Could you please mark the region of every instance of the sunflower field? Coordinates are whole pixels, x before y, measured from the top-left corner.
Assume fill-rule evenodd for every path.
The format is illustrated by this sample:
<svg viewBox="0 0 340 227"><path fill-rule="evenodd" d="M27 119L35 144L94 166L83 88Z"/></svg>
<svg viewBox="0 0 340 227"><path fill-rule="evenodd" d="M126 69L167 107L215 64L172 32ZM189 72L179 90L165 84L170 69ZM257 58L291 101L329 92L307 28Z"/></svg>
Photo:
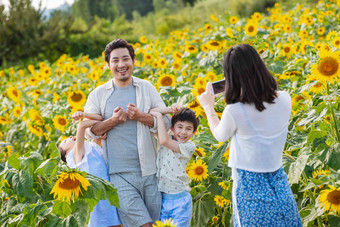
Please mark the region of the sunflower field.
<svg viewBox="0 0 340 227"><path fill-rule="evenodd" d="M223 55L231 46L241 43L248 43L256 49L277 81L280 89L290 93L292 100L292 110L287 141L284 152L283 165L293 191L304 226L339 226L340 220L340 88L340 0L326 0L311 6L298 5L286 11L278 3L265 14L256 12L249 18L240 18L225 11L225 15L211 15L211 20L202 25L198 30L177 30L172 32L167 40L149 40L144 36L140 36L140 43L133 43L136 53L134 75L149 81L157 88L166 105L176 103L193 109L200 118L200 125L192 140L196 145L196 150L187 168L193 201L193 211L192 226L232 226L231 190L232 186L231 171L227 166L229 153L228 142L218 143L210 132L205 114L196 97L206 90L206 82L223 79L222 63ZM46 62L34 62L26 68L8 68L0 70L1 85L0 114L0 226L84 226L91 210L100 199L109 199L111 204L119 206L116 190L112 184L86 173L69 169L60 159L57 144L65 138L76 133L76 124L72 124L72 113L83 109L87 96L93 89L109 80L111 75L102 56L90 60L88 56L71 57L63 54L57 61L51 64ZM220 117L225 106L223 96L218 96L214 107ZM157 221L157 226L164 225Z"/></svg>

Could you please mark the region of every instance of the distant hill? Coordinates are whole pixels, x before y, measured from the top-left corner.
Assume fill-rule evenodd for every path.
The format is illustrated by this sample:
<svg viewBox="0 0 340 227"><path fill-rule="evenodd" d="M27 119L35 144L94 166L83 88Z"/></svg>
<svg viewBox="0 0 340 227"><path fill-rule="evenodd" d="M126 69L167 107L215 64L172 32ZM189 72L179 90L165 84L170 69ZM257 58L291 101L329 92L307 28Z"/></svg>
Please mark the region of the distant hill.
<svg viewBox="0 0 340 227"><path fill-rule="evenodd" d="M70 5L67 3L64 4L56 8L50 9L44 9L42 15L42 16L45 20L49 19L49 18L54 11L68 11L71 7L73 5Z"/></svg>

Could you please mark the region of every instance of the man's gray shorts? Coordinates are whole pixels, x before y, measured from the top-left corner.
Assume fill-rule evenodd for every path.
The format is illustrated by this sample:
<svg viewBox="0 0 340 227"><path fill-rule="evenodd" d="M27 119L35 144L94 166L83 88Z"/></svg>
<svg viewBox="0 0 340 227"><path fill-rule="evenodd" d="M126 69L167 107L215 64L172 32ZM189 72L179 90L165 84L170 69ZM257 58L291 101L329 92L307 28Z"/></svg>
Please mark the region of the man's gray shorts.
<svg viewBox="0 0 340 227"><path fill-rule="evenodd" d="M161 204L161 193L158 191L156 174L143 177L142 178L141 173L120 173L116 174L110 174L110 182L114 184L117 189L119 200L120 208L118 211L121 220L124 227L138 227L142 225L150 222L154 222L160 218Z"/></svg>

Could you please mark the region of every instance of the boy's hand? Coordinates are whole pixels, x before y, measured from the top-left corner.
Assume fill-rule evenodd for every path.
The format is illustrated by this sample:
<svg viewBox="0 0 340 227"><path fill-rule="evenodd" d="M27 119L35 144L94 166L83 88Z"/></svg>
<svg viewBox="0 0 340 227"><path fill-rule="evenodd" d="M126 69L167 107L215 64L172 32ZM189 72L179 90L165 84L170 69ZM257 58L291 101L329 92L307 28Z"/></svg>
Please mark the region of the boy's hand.
<svg viewBox="0 0 340 227"><path fill-rule="evenodd" d="M81 111L77 111L73 113L72 117L73 121L72 120L73 123L83 118L85 114L83 114L85 113Z"/></svg>
<svg viewBox="0 0 340 227"><path fill-rule="evenodd" d="M173 104L172 104L170 108L171 108L171 112L174 113L176 113L180 111L181 107L181 106L176 103L175 103Z"/></svg>
<svg viewBox="0 0 340 227"><path fill-rule="evenodd" d="M138 120L138 119L140 112L137 106L131 103L129 103L129 105L127 107L126 113L129 119L134 120Z"/></svg>

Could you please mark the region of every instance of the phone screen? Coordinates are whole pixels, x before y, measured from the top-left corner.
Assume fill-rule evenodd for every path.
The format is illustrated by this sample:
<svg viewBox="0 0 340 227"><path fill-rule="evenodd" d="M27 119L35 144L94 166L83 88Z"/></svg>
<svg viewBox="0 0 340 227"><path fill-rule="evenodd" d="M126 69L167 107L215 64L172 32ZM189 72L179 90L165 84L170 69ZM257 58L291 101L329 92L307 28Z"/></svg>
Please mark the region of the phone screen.
<svg viewBox="0 0 340 227"><path fill-rule="evenodd" d="M221 80L219 81L213 82L212 85L212 92L213 94L217 94L221 93L225 91L225 80Z"/></svg>

